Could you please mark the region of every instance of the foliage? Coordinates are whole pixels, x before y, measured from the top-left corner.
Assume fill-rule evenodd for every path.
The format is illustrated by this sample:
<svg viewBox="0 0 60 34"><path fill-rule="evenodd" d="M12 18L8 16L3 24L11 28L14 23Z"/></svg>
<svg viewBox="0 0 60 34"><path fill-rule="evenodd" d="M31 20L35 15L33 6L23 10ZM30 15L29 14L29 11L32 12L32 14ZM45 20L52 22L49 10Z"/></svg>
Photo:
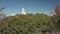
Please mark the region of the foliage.
<svg viewBox="0 0 60 34"><path fill-rule="evenodd" d="M0 23L0 34L42 34L46 32L51 32L52 31L54 26L53 22L49 16L45 14L40 14L38 13L34 15L33 14L23 15L10 16L8 17L7 18L1 25Z"/></svg>
<svg viewBox="0 0 60 34"><path fill-rule="evenodd" d="M56 4L55 12L57 17L60 17L60 4L58 4L57 6Z"/></svg>
<svg viewBox="0 0 60 34"><path fill-rule="evenodd" d="M57 14L53 17L55 21L54 24L55 22L55 26L56 30L60 31L60 4L57 4L55 8L55 14Z"/></svg>

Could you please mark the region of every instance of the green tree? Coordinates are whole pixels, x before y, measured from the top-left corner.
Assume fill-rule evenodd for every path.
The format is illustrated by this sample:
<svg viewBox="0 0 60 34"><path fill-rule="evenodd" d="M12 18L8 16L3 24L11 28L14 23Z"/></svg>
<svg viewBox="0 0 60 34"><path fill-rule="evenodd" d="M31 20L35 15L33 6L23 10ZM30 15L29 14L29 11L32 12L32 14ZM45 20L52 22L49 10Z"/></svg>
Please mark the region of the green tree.
<svg viewBox="0 0 60 34"><path fill-rule="evenodd" d="M0 32L3 34L42 34L46 32L52 32L54 24L53 23L53 22L49 16L45 14L40 14L38 13L34 15L33 14L23 15L17 15L17 17L15 16L9 16L6 20L5 22L0 25Z"/></svg>

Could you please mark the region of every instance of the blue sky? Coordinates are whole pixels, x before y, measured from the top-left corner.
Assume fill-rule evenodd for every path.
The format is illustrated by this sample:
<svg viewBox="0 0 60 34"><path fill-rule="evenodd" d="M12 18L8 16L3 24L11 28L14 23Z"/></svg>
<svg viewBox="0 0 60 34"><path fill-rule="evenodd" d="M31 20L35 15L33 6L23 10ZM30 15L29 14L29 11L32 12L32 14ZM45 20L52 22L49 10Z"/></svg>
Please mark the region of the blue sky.
<svg viewBox="0 0 60 34"><path fill-rule="evenodd" d="M12 14L13 13L19 13L20 14L22 10L20 9L25 8L26 12L29 13L44 13L48 14L53 11L54 11L54 8L56 4L60 3L60 0L0 0L0 7L5 7L5 9L3 11L8 15Z"/></svg>

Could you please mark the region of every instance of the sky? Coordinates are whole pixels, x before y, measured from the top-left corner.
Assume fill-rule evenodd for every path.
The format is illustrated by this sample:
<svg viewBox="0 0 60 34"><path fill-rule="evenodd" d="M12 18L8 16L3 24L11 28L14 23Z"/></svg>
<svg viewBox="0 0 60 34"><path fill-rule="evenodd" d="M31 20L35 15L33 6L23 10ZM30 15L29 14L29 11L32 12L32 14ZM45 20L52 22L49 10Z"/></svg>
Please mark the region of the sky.
<svg viewBox="0 0 60 34"><path fill-rule="evenodd" d="M25 8L26 13L34 13L32 14L38 13L42 13L49 14L49 13L54 11L54 9L55 5L60 3L60 0L0 0L0 9L2 7L6 8L2 11L5 11L3 12L7 14L5 15L8 15L16 13L20 14L22 10L22 8Z"/></svg>

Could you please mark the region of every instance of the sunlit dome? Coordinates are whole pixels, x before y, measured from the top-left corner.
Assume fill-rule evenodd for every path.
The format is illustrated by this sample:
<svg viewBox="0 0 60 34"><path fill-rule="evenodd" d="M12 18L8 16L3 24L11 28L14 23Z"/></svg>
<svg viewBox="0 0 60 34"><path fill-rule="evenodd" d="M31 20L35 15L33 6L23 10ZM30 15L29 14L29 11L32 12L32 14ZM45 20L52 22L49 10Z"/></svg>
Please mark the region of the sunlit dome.
<svg viewBox="0 0 60 34"><path fill-rule="evenodd" d="M26 15L25 9L23 7L22 9L22 13L20 14Z"/></svg>
<svg viewBox="0 0 60 34"><path fill-rule="evenodd" d="M18 13L12 13L11 16L14 16Z"/></svg>
<svg viewBox="0 0 60 34"><path fill-rule="evenodd" d="M14 14L10 14L13 16L14 16Z"/></svg>

